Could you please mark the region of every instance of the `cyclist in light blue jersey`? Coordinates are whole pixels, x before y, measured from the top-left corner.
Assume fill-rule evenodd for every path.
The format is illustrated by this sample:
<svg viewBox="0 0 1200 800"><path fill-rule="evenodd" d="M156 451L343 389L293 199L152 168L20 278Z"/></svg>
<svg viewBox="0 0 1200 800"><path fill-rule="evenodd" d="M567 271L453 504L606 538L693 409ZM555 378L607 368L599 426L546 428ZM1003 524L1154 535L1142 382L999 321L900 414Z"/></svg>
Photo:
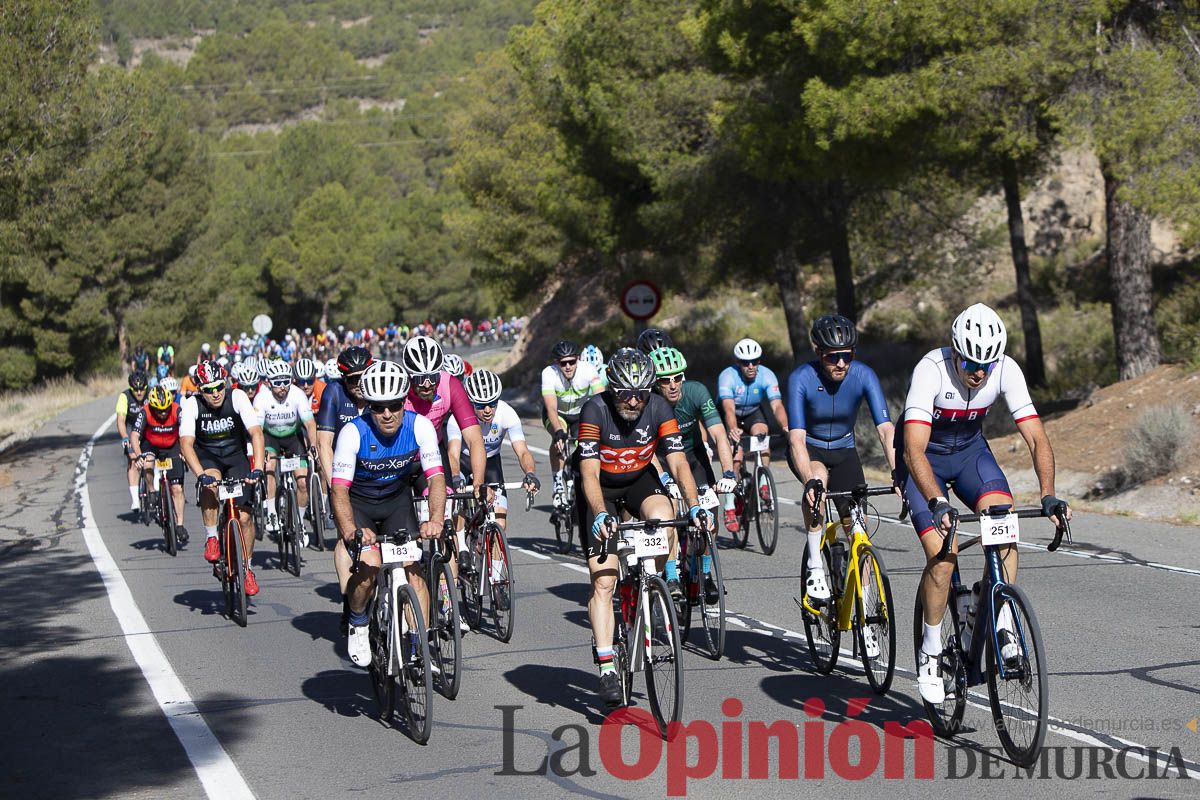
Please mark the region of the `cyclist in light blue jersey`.
<svg viewBox="0 0 1200 800"><path fill-rule="evenodd" d="M777 378L771 369L761 364L763 349L754 339L744 338L736 344L733 351L737 364L722 371L718 379L718 396L724 421L732 442L740 442L743 435L759 436L766 435L769 430L767 420L761 407L766 400L782 430L788 430L788 420ZM733 472L739 472L743 457L742 451L739 447L734 454ZM733 508L734 496L726 496L726 509ZM761 489L765 501L769 502L769 489L764 485ZM769 452L763 452L763 464L769 464Z"/></svg>

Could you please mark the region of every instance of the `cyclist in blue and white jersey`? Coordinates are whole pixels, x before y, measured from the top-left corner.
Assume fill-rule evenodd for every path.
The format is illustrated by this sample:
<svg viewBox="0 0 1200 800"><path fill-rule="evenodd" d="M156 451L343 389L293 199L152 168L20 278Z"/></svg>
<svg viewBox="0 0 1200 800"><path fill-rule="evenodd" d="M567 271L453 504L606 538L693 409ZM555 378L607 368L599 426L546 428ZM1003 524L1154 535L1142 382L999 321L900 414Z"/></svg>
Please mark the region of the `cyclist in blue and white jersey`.
<svg viewBox="0 0 1200 800"><path fill-rule="evenodd" d="M316 446L316 429L309 399L299 387L294 384L291 367L285 361L275 360L268 364L268 390L259 393L252 403L264 432L264 445L266 454L267 494L267 530L274 533L280 529L275 500L277 490L275 474L276 459L284 452L289 452L300 459L300 466L295 471L297 502L300 508L308 508L308 452ZM307 546L307 533L303 532L303 546Z"/></svg>
<svg viewBox="0 0 1200 800"><path fill-rule="evenodd" d="M403 407L409 390L409 377L399 364L389 361L374 362L357 382L368 409L343 426L337 437L332 472L331 499L339 540L335 550L335 565L342 590L349 600L348 652L355 665L366 667L372 662L368 631L368 606L382 559L376 535L388 535L402 529L425 538L440 536L446 496L441 454L431 421ZM431 518L439 523L418 523L410 490L412 473L422 469L430 486ZM405 564L405 570L428 619L428 594L418 561ZM361 532L363 547L358 571L352 575L349 548L357 532Z"/></svg>
<svg viewBox="0 0 1200 800"><path fill-rule="evenodd" d="M762 403L766 400L782 430L788 430L788 421L778 380L772 370L761 364L763 349L754 339L744 338L735 345L733 353L738 363L723 370L718 377L718 398L725 424L732 442L739 442L744 435L761 436L769 432L767 420L762 410ZM734 472L739 473L744 451L739 447L734 454ZM726 510L734 508L734 495L726 495ZM765 485L759 488L767 502L769 489ZM762 455L764 465L769 464L769 451Z"/></svg>
<svg viewBox="0 0 1200 800"><path fill-rule="evenodd" d="M848 491L866 482L856 448L854 429L860 404L866 400L890 468L895 469L894 430L881 385L875 371L854 357L858 336L853 322L842 315L825 315L815 321L809 334L818 359L799 365L789 377L787 392L790 467L806 489L803 512L807 528L807 556L810 570L805 589L808 597L827 601L830 595L820 551L824 523L820 515L812 513L817 482L830 491ZM835 504L847 531L850 523L850 502L840 498Z"/></svg>
<svg viewBox="0 0 1200 800"><path fill-rule="evenodd" d="M579 357L581 362L592 367L599 376L602 386L607 387L607 371L602 351L595 344L588 344L583 349Z"/></svg>
<svg viewBox="0 0 1200 800"><path fill-rule="evenodd" d="M975 304L961 313L952 324L952 346L936 349L925 355L914 370L902 421L896 432L897 474L912 512L912 521L928 558L919 589L925 617L922 644L918 657L918 689L923 700L934 705L944 701L945 689L940 669L941 625L958 549L942 562L935 558L952 526L946 485L951 482L958 499L977 512L993 505L1013 503L1010 488L982 433L983 421L991 406L1002 396L1029 450L1041 490L1043 510L1048 514L1059 503L1054 490L1054 458L1051 445L1033 403L1021 369L1014 360L1004 354L1007 338L1005 326L995 311L983 304ZM997 620L1002 659L1019 657L1019 647L1012 631L1013 622L1006 606ZM1001 548L1007 581L1016 583L1018 555L1015 545Z"/></svg>

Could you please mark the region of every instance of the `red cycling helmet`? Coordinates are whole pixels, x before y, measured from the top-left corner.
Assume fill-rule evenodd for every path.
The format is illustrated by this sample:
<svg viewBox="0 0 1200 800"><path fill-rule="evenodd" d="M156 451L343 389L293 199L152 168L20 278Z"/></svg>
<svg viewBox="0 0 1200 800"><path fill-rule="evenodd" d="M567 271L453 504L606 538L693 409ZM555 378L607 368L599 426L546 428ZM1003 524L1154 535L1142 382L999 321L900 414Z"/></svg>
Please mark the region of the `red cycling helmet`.
<svg viewBox="0 0 1200 800"><path fill-rule="evenodd" d="M224 383L226 378L225 370L219 363L210 360L202 363L197 367L196 380L201 389L212 386L218 383Z"/></svg>

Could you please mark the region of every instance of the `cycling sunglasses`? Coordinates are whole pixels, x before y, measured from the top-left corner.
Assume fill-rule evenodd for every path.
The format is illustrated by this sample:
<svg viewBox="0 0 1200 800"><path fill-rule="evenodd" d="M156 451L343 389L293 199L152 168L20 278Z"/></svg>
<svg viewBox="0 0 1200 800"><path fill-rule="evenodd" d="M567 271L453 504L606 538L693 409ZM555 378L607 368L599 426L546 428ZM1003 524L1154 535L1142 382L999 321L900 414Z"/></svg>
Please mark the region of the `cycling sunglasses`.
<svg viewBox="0 0 1200 800"><path fill-rule="evenodd" d="M648 398L650 391L649 389L615 389L614 394L617 399L622 402L628 403L636 401L639 402L645 402Z"/></svg>
<svg viewBox="0 0 1200 800"><path fill-rule="evenodd" d="M376 414L382 414L386 411L394 414L403 410L405 404L405 400L399 400L391 403L383 404L372 403L370 406L371 411Z"/></svg>
<svg viewBox="0 0 1200 800"><path fill-rule="evenodd" d="M959 357L958 364L964 372L970 374L983 371L989 375L996 362L982 363Z"/></svg>
<svg viewBox="0 0 1200 800"><path fill-rule="evenodd" d="M578 363L578 359L564 359L557 362L560 367L569 367L574 366Z"/></svg>
<svg viewBox="0 0 1200 800"><path fill-rule="evenodd" d="M825 352L821 356L822 361L828 365L833 366L841 362L848 364L854 360L854 350L846 350L844 351Z"/></svg>
<svg viewBox="0 0 1200 800"><path fill-rule="evenodd" d="M305 387L307 386L311 386L315 384L315 379L311 379L303 380L298 379L294 382L299 386Z"/></svg>
<svg viewBox="0 0 1200 800"><path fill-rule="evenodd" d="M743 366L749 367L752 366L756 366L761 363L761 359L753 359L751 360L740 360L739 363Z"/></svg>
<svg viewBox="0 0 1200 800"><path fill-rule="evenodd" d="M212 384L200 387L200 391L204 393L204 394L213 395L217 394L225 390L225 385L222 381L222 383Z"/></svg>
<svg viewBox="0 0 1200 800"><path fill-rule="evenodd" d="M659 377L657 380L660 385L665 385L680 384L685 380L683 372L675 375Z"/></svg>
<svg viewBox="0 0 1200 800"><path fill-rule="evenodd" d="M268 381L273 388L283 388L292 384L291 378L278 378Z"/></svg>
<svg viewBox="0 0 1200 800"><path fill-rule="evenodd" d="M477 410L484 410L496 407L498 401L489 401L491 402L479 403L473 402L472 405Z"/></svg>
<svg viewBox="0 0 1200 800"><path fill-rule="evenodd" d="M413 385L419 386L436 385L440 377L440 372L434 372L436 373L420 374L415 374L410 377Z"/></svg>

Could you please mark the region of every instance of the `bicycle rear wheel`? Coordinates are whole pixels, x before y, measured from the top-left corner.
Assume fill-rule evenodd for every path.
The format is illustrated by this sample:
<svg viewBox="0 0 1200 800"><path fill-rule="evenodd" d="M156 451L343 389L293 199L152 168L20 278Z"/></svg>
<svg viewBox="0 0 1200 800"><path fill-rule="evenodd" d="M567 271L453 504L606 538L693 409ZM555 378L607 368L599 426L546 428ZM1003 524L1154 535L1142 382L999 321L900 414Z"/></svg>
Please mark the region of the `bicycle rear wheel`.
<svg viewBox="0 0 1200 800"><path fill-rule="evenodd" d="M645 654L644 668L651 711L658 723L661 735L667 737L669 723L680 721L684 681L682 662L682 649L674 606L664 582L656 574L646 578L647 606L642 612L647 615L649 645Z"/></svg>
<svg viewBox="0 0 1200 800"><path fill-rule="evenodd" d="M940 657L945 691L945 700L936 706L921 700L936 735L945 737L952 736L959 731L966 705L967 683L966 668L960 655L960 647L957 634L958 627L957 612L954 607L953 586L941 624L942 653ZM919 655L922 644L924 612L919 588L914 613L914 659L919 664Z"/></svg>
<svg viewBox="0 0 1200 800"><path fill-rule="evenodd" d="M999 737L1006 752L1019 766L1027 767L1035 763L1044 743L1047 728L1048 688L1041 632L1030 601L1019 587L1007 583L998 590L996 608L996 630L1000 630L999 619L1003 609L1008 609L1013 621L1010 630L1016 634L1017 655L1003 663L1004 675L1000 675L1001 664L995 649L995 641L990 632L985 643L987 650L987 681L992 714Z"/></svg>
<svg viewBox="0 0 1200 800"><path fill-rule="evenodd" d="M895 661L895 627L893 623L893 605L890 581L883 563L871 547L862 547L859 556L859 572L862 594L856 601L855 616L855 629L860 657L869 682L875 692L880 695L886 694L893 680Z"/></svg>
<svg viewBox="0 0 1200 800"><path fill-rule="evenodd" d="M486 536L488 574L486 579L490 588L491 609L498 639L503 642L510 642L513 633L515 618L515 582L511 560L504 533L497 524L491 523L485 530Z"/></svg>
<svg viewBox="0 0 1200 800"><path fill-rule="evenodd" d="M430 644L431 656L440 673L438 681L441 693L448 699L455 699L461 686L462 664L461 630L459 624L459 610L452 572L448 564L442 563L436 571L437 581L426 580L430 591L430 605L434 626L430 633Z"/></svg>
<svg viewBox="0 0 1200 800"><path fill-rule="evenodd" d="M829 674L834 668L839 657L840 633L837 622L837 599L832 592L837 590L831 585L831 598L824 605L818 606L812 601L808 602L820 612L815 614L801 604L801 613L810 655L818 672L822 674ZM822 556L827 581L832 584L834 572L832 568L830 549L827 545L822 545ZM805 598L805 589L809 572L808 555L806 549L801 557L802 569L800 578L801 598Z"/></svg>
<svg viewBox="0 0 1200 800"><path fill-rule="evenodd" d="M703 575L699 576L700 583L698 608L706 642L709 657L718 661L723 654L726 631L725 593L719 557L714 535L706 531L705 535L708 553L711 558L711 577L717 588L718 603L710 604L706 595Z"/></svg>
<svg viewBox="0 0 1200 800"><path fill-rule="evenodd" d="M773 555L777 545L779 530L779 519L777 511L778 497L773 476L768 467L763 467L758 469L756 483L756 503L758 510L755 521L757 535L764 554ZM770 501L764 500L761 495L761 490L763 486L767 487Z"/></svg>
<svg viewBox="0 0 1200 800"><path fill-rule="evenodd" d="M247 599L244 582L246 563L242 532L239 520L235 518L230 520L226 530L226 534L229 541L227 545L227 573L228 579L231 583L232 599L232 620L242 627L247 627Z"/></svg>
<svg viewBox="0 0 1200 800"><path fill-rule="evenodd" d="M396 699L400 702L410 736L419 744L425 744L430 737L432 724L433 692L428 639L421 609L416 593L411 585L404 585L397 594L397 606L392 627L395 638L393 644L399 654L399 674L396 679L400 686L400 691ZM415 634L415 653L411 651L409 642L400 634L403 628Z"/></svg>

